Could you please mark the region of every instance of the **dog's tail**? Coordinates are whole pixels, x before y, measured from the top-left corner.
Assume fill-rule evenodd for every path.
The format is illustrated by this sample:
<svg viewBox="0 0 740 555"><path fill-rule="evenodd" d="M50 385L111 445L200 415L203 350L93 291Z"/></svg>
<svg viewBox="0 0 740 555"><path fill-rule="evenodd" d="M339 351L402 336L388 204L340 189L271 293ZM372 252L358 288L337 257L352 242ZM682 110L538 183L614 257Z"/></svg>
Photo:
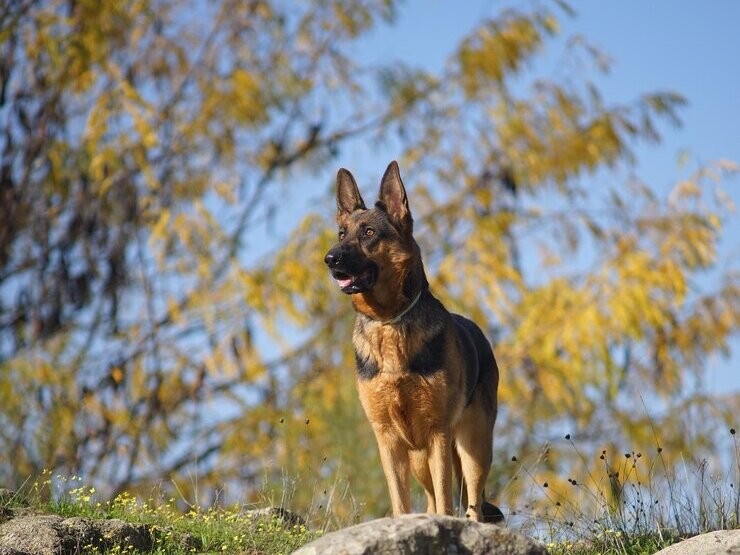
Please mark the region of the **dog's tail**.
<svg viewBox="0 0 740 555"><path fill-rule="evenodd" d="M486 501L483 501L481 510L483 518L483 522L488 523L496 524L500 523L504 521L504 516L501 510L496 506ZM483 496L485 499L485 491Z"/></svg>

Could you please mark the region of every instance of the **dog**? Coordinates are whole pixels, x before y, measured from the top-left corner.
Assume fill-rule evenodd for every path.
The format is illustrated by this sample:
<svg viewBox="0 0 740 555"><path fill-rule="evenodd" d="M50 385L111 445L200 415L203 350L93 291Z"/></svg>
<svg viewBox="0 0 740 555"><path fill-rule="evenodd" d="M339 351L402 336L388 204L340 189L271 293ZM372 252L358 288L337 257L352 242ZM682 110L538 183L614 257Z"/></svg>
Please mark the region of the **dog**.
<svg viewBox="0 0 740 555"><path fill-rule="evenodd" d="M470 320L446 310L430 291L419 247L413 236L413 220L397 163L392 161L383 175L377 202L370 210L366 207L352 174L342 167L337 174L337 207L338 241L325 255L325 262L341 291L350 295L356 315L353 338L357 370L356 384L361 404L375 434L394 516L411 512L410 472L426 491L428 513L453 515L452 477L453 468L459 482L466 516L476 521L499 522L504 516L498 508L485 500L484 486L492 463L493 431L497 413L498 368L490 344L478 326Z"/></svg>

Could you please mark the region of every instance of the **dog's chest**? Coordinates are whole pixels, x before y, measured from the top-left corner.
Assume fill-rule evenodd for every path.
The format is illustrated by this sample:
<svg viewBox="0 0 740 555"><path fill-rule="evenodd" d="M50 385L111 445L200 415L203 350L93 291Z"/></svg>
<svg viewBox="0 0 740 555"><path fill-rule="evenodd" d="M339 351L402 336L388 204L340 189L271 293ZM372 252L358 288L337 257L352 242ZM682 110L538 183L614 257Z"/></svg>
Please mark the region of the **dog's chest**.
<svg viewBox="0 0 740 555"><path fill-rule="evenodd" d="M412 449L419 449L426 445L431 431L440 428L447 419L445 392L442 375L428 380L421 376L411 374L401 375L381 375L371 380L358 380L357 384L360 400L366 415L373 428L377 431L400 438Z"/></svg>
<svg viewBox="0 0 740 555"><path fill-rule="evenodd" d="M444 356L447 339L444 328L433 330L405 330L379 324L356 326L353 341L359 380L372 380L381 375L390 376L400 374L410 374L424 376L430 376L444 370Z"/></svg>
<svg viewBox="0 0 740 555"><path fill-rule="evenodd" d="M412 447L422 445L429 431L440 418L444 419L448 416L443 408L449 405L447 375L444 370L443 351L445 338L442 332L428 336L417 335L411 336L389 327L377 326L372 329L356 330L354 341L357 363L357 388L365 412L372 425L401 436Z"/></svg>

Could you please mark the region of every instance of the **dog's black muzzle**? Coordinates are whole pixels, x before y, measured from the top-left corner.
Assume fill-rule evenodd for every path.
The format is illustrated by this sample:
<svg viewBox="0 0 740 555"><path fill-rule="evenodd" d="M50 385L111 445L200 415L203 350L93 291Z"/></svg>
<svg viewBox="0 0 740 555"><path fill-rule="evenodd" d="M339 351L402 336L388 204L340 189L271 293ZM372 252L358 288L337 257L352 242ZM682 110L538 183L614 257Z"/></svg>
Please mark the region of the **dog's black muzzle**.
<svg viewBox="0 0 740 555"><path fill-rule="evenodd" d="M378 276L378 268L376 264L367 258L358 250L344 244L337 244L329 250L324 259L333 277L344 293L351 294L364 292L373 288Z"/></svg>

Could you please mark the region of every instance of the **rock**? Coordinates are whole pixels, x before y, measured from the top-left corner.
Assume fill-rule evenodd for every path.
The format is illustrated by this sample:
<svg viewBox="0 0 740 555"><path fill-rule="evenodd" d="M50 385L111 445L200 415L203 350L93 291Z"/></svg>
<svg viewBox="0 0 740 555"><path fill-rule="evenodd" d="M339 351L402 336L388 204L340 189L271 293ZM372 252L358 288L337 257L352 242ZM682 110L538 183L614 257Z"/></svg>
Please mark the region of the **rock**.
<svg viewBox="0 0 740 555"><path fill-rule="evenodd" d="M270 508L257 509L246 511L244 514L245 517L259 519L269 518L280 519L286 526L301 525L305 524L305 520L298 515L288 510L281 507L268 507Z"/></svg>
<svg viewBox="0 0 740 555"><path fill-rule="evenodd" d="M88 552L93 547L98 547L102 545L102 537L99 531L91 519L75 517L66 519L60 523L60 528L63 528L62 547L65 552L84 552L87 548Z"/></svg>
<svg viewBox="0 0 740 555"><path fill-rule="evenodd" d="M116 519L109 520L100 520L94 521L96 526L106 545L119 545L122 547L132 546L134 549L144 551L149 550L152 546L152 535L148 526L132 524Z"/></svg>
<svg viewBox="0 0 740 555"><path fill-rule="evenodd" d="M13 510L6 507L0 506L0 524L1 524L13 518L15 514Z"/></svg>
<svg viewBox="0 0 740 555"><path fill-rule="evenodd" d="M6 504L12 502L16 498L16 494L14 491L4 488L0 487L0 504Z"/></svg>
<svg viewBox="0 0 740 555"><path fill-rule="evenodd" d="M6 548L35 555L58 555L61 551L62 541L61 526L62 518L57 516L26 516L12 519L0 525L0 548Z"/></svg>
<svg viewBox="0 0 740 555"><path fill-rule="evenodd" d="M730 554L740 554L740 529L733 530L721 530L707 533L692 537L670 546L658 552L656 555L707 555Z"/></svg>
<svg viewBox="0 0 740 555"><path fill-rule="evenodd" d="M395 518L384 518L360 524L328 534L298 549L293 555L354 555L375 554L379 555L445 553L507 555L546 555L547 551L541 544L514 531L497 526L446 516L419 514L413 514Z"/></svg>
<svg viewBox="0 0 740 555"><path fill-rule="evenodd" d="M67 552L84 552L92 548L105 549L110 549L116 546L144 551L149 550L152 545L152 534L147 526L128 523L118 519L102 520L76 517L64 520L61 524L63 535L63 549Z"/></svg>
<svg viewBox="0 0 740 555"><path fill-rule="evenodd" d="M0 555L14 555L26 553L30 555L51 555L85 553L94 549L105 550L117 547L146 551L152 548L152 534L147 526L127 523L118 519L104 520L96 520L78 517L65 519L59 516L43 515L17 517L0 525L0 551Z"/></svg>

